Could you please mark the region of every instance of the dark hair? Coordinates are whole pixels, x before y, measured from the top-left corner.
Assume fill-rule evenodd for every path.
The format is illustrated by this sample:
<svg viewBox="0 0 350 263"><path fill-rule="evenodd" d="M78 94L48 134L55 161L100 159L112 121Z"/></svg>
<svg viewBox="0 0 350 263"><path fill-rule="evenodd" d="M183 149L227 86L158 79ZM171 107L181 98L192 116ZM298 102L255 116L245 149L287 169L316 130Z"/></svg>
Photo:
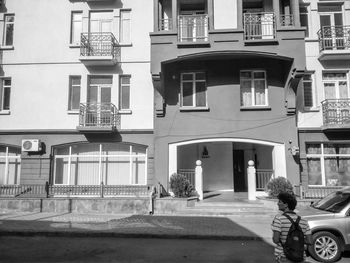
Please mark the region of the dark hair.
<svg viewBox="0 0 350 263"><path fill-rule="evenodd" d="M289 206L287 207L292 211L294 210L297 204L297 201L294 195L295 194L293 194L286 192L282 192L278 195L278 199Z"/></svg>

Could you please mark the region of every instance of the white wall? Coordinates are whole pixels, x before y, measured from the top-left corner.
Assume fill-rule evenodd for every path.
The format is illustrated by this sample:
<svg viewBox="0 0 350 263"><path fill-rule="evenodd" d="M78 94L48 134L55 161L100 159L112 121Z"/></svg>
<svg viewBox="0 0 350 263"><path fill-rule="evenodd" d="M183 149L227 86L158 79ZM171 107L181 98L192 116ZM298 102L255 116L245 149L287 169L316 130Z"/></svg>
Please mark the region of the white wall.
<svg viewBox="0 0 350 263"><path fill-rule="evenodd" d="M222 0L214 0L214 28L217 29L233 29L237 28L237 0L224 1Z"/></svg>

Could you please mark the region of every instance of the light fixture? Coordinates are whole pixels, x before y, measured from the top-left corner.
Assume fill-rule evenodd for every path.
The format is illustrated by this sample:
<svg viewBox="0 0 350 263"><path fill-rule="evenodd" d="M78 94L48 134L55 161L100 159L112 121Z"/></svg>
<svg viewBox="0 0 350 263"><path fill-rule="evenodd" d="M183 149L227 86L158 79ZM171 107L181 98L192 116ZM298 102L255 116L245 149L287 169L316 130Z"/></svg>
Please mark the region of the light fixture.
<svg viewBox="0 0 350 263"><path fill-rule="evenodd" d="M202 158L209 158L210 157L208 151L207 147L205 145L203 148L202 154Z"/></svg>

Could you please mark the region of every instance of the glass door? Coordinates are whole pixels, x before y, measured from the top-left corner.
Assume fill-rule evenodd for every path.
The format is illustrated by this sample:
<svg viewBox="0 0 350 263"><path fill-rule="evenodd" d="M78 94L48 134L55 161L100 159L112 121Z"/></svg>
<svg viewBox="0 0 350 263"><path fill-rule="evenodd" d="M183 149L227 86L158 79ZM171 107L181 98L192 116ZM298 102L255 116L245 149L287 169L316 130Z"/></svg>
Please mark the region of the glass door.
<svg viewBox="0 0 350 263"><path fill-rule="evenodd" d="M112 31L112 18L113 20L112 12L91 12L90 15L89 31L90 43L91 46L94 51L94 55L102 56L103 55L111 55L111 40L110 35Z"/></svg>
<svg viewBox="0 0 350 263"><path fill-rule="evenodd" d="M340 49L344 48L344 43L343 20L343 16L341 12L324 12L320 13L320 23L322 35L324 42L324 49Z"/></svg>

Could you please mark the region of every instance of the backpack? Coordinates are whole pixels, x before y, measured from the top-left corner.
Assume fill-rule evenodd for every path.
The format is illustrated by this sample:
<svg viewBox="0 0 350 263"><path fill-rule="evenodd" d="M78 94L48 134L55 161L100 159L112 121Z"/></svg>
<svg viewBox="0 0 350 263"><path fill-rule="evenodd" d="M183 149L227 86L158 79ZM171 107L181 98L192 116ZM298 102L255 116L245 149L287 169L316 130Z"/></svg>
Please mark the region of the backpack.
<svg viewBox="0 0 350 263"><path fill-rule="evenodd" d="M304 242L305 244L304 235L302 229L299 224L301 218L299 215L295 223L293 220L290 216L285 213L282 214L287 217L291 222L292 223L288 232L286 240L284 244L282 244L284 252L286 258L295 262L299 262L303 261L304 257Z"/></svg>

